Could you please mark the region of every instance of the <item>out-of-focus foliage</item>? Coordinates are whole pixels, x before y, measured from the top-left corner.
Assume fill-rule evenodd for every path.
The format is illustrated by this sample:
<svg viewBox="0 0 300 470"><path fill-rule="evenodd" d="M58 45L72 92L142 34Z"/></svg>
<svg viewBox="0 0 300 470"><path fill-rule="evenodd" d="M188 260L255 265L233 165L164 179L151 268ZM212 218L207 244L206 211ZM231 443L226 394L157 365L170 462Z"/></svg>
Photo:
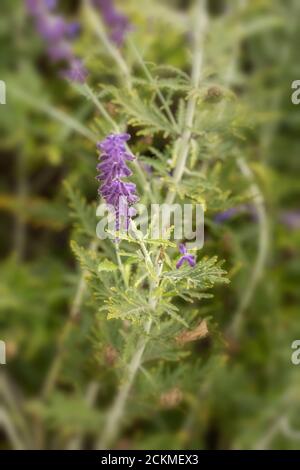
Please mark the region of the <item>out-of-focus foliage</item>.
<svg viewBox="0 0 300 470"><path fill-rule="evenodd" d="M1 261L0 305L0 338L7 344L7 365L0 368L0 448L96 448L115 396L130 374L127 369L141 340L147 344L133 382L114 443L117 448L170 449L299 448L300 437L299 401L300 369L291 363L291 343L300 337L299 306L299 228L282 223L284 212L299 209L298 152L300 109L291 104L291 83L300 76L298 56L300 3L296 0L207 0L208 24L203 46L203 66L199 88L190 81L193 15L194 1L146 0L118 2L135 26L118 57L125 62L129 74L124 73L97 33L100 17L85 8L82 2L60 1L62 11L82 22L82 33L75 46L90 72L88 89L63 81L47 58L44 47L25 12L23 1L2 0L0 23L1 46L0 78L7 82L7 104L0 107L1 153L0 211ZM131 167L142 203L163 203L168 190L173 190L179 202L203 203L205 210L205 243L195 268L174 269L179 254L175 243L126 237L120 245L121 270L112 240L96 240L96 215L97 195L95 143L114 130L113 125L132 134L130 145L139 165ZM180 139L186 130L187 102L192 96L196 103L185 173L179 182L172 177L180 154ZM253 208L219 224L216 214L242 204ZM153 262L144 259L145 246ZM152 329L145 332L145 322L151 321ZM144 165L151 165L151 172L144 171Z"/></svg>

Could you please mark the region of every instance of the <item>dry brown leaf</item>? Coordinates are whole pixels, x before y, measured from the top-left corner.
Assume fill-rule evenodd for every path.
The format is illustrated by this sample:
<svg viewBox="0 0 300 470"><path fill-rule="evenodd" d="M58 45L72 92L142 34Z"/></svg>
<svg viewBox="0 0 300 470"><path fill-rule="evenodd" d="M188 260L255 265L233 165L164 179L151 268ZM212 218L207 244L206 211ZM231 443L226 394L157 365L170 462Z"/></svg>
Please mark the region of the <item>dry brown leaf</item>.
<svg viewBox="0 0 300 470"><path fill-rule="evenodd" d="M119 355L117 351L113 346L109 345L105 347L104 352L104 357L105 361L108 366L114 366L117 361Z"/></svg>
<svg viewBox="0 0 300 470"><path fill-rule="evenodd" d="M184 345L187 343L206 337L209 333L206 320L202 320L201 322L195 329L191 330L186 330L179 334L175 339L178 345Z"/></svg>
<svg viewBox="0 0 300 470"><path fill-rule="evenodd" d="M170 409L174 408L179 405L183 398L183 395L182 391L177 387L175 387L170 390L164 393L160 396L160 405L165 409Z"/></svg>

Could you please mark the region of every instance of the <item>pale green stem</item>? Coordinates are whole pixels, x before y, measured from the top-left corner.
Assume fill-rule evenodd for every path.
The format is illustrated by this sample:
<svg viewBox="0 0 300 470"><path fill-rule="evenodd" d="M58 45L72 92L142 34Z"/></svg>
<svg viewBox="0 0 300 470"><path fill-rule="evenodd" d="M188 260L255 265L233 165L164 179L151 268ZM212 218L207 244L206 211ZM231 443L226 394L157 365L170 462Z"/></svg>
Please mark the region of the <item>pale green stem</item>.
<svg viewBox="0 0 300 470"><path fill-rule="evenodd" d="M29 96L22 91L14 87L15 88L10 88L10 92L19 99L38 111L42 112L71 129L82 135L89 140L96 144L99 140L95 134L83 125L63 112L30 96ZM102 115L110 124L116 132L121 132L118 126L105 109L91 88L86 83L82 88L86 95L90 98ZM151 201L154 202L154 200L149 183L146 178L140 166L135 159L132 163L138 175L140 183L143 188L148 194Z"/></svg>
<svg viewBox="0 0 300 470"><path fill-rule="evenodd" d="M107 419L101 436L95 447L100 450L105 449L115 440L119 432L120 424L122 420L126 403L133 383L140 366L147 343L152 323L152 319L149 319L145 326L145 337L140 338L138 345L127 369L127 377L125 383L121 385L120 389L112 406L108 413Z"/></svg>
<svg viewBox="0 0 300 470"><path fill-rule="evenodd" d="M207 24L207 18L204 6L205 6L205 0L197 0L197 11L195 15L195 25L194 29L195 33L194 42L194 56L192 72L191 83L194 89L198 88L200 83L202 70L203 56L203 40ZM194 121L197 99L196 94L192 94L188 101L187 107L185 129L182 136L177 143L180 149L175 168L173 178L175 185L179 183L182 178L185 169L190 147L190 142L192 135L192 129ZM173 204L177 192L173 190L169 190L166 199L166 204Z"/></svg>
<svg viewBox="0 0 300 470"><path fill-rule="evenodd" d="M96 382L92 382L88 385L84 398L84 400L87 406L91 409L92 409L95 404L96 403L100 388L99 384ZM84 432L79 432L76 436L71 439L66 446L66 450L80 450L82 447L84 439Z"/></svg>
<svg viewBox="0 0 300 470"><path fill-rule="evenodd" d="M287 416L285 416L282 421L282 425L281 430L285 437L290 438L288 439L300 441L300 431L291 427L289 420Z"/></svg>
<svg viewBox="0 0 300 470"><path fill-rule="evenodd" d="M136 349L129 364L127 371L127 379L121 387L109 412L107 418L103 431L97 443L96 448L101 450L107 449L116 439L120 431L120 425L122 421L126 405L133 383L142 363L143 355L148 342L153 321L151 317L145 324L144 331L144 336L139 341ZM153 291L158 285L163 265L162 263L157 265L157 281L151 283L149 298L149 304L152 310L155 310L158 300L153 295Z"/></svg>
<svg viewBox="0 0 300 470"><path fill-rule="evenodd" d="M17 197L19 209L23 206L26 207L26 203L28 196L27 166L27 159L20 149L17 151L19 152L16 158L16 167ZM26 242L26 220L23 210L18 210L15 221L14 238L14 248L17 258L19 261L23 260L25 252Z"/></svg>
<svg viewBox="0 0 300 470"><path fill-rule="evenodd" d="M43 102L28 95L24 92L16 87L10 87L10 93L34 109L44 113L69 128L72 129L94 143L97 143L98 140L96 135L91 131L75 119L71 117L65 113Z"/></svg>
<svg viewBox="0 0 300 470"><path fill-rule="evenodd" d="M275 437L281 431L283 422L284 416L279 416L261 439L257 441L253 447L253 450L268 450L270 445L272 441Z"/></svg>
<svg viewBox="0 0 300 470"><path fill-rule="evenodd" d="M242 158L237 159L237 164L241 172L250 184L250 189L253 200L253 203L257 211L259 236L258 245L258 251L251 275L237 309L233 316L233 320L228 329L229 334L238 335L243 323L243 317L245 312L250 305L258 283L261 278L267 261L269 241L269 231L267 214L263 195L259 187L256 183L253 173L249 167L247 162ZM234 52L232 61L229 65L227 73L225 77L225 81L229 86L233 78L237 61L238 48L236 45ZM247 5L249 0L240 0L238 6L242 11ZM219 113L218 119L220 119L225 109L225 104L223 104Z"/></svg>
<svg viewBox="0 0 300 470"><path fill-rule="evenodd" d="M90 0L84 0L84 11L86 15L87 19L91 26L93 30L107 50L110 55L114 60L120 69L120 70L128 88L131 88L131 76L127 64L120 53L118 49L112 43L108 37L102 24L100 19L100 15L96 12L94 7L92 5Z"/></svg>
<svg viewBox="0 0 300 470"><path fill-rule="evenodd" d="M82 85L82 87L84 91L94 104L101 114L108 122L111 125L115 132L120 132L119 129L118 125L116 123L112 118L93 91L87 83L86 83Z"/></svg>
<svg viewBox="0 0 300 470"><path fill-rule="evenodd" d="M170 121L174 127L174 129L178 132L180 131L179 127L170 108L168 103L164 97L158 86L156 82L153 78L150 72L138 50L134 43L129 38L128 42L130 45L141 67L149 81L154 87L157 94L165 110Z"/></svg>
<svg viewBox="0 0 300 470"><path fill-rule="evenodd" d="M147 272L145 273L135 282L134 287L136 290L142 282L147 278L148 274Z"/></svg>
<svg viewBox="0 0 300 470"><path fill-rule="evenodd" d="M21 391L17 387L15 383L12 383L9 377L4 371L0 371L0 400L3 406L5 407L9 420L11 420L11 425L14 429L13 434L19 438L17 439L24 449L26 449L34 446L34 442L31 428L24 412L24 402ZM7 423L7 419L3 424Z"/></svg>
<svg viewBox="0 0 300 470"><path fill-rule="evenodd" d="M268 241L266 212L264 205L263 196L259 188L254 181L254 177L246 162L242 159L239 159L237 163L241 171L252 184L251 189L254 203L256 207L259 219L260 235L260 245L259 252L256 263L255 263L250 281L247 286L246 293L245 293L236 313L233 316L233 322L229 329L229 334L236 334L242 324L243 314L251 301L251 299L265 263ZM226 84L229 86L234 76L236 64L236 54L239 48L237 47L224 78ZM188 417L185 423L184 430L188 429L194 421L194 407ZM226 108L226 103L222 102L220 106L219 112L216 118L217 121L221 119ZM204 171L204 165L201 170Z"/></svg>
<svg viewBox="0 0 300 470"><path fill-rule="evenodd" d="M232 324L230 326L229 330L233 335L237 335L241 328L243 321L243 316L250 304L254 293L260 279L261 279L267 259L268 253L269 235L268 220L263 196L255 181L254 175L247 164L244 159L240 158L237 161L240 170L245 177L251 184L250 188L252 199L257 211L259 232L258 252L251 276L243 293L243 295L237 310L234 315Z"/></svg>
<svg viewBox="0 0 300 470"><path fill-rule="evenodd" d="M142 237L137 229L137 228L134 221L132 219L130 227L133 233L134 234L136 239L140 246L146 262L153 268L153 264L149 253L143 240Z"/></svg>
<svg viewBox="0 0 300 470"><path fill-rule="evenodd" d="M136 172L137 172L137 176L139 177L140 184L145 192L148 196L150 201L153 203L155 202L154 194L152 192L151 187L145 176L143 171L140 166L136 160L135 159L132 163Z"/></svg>
<svg viewBox="0 0 300 470"><path fill-rule="evenodd" d="M101 436L97 444L97 449L105 449L113 443L117 437L120 431L120 425L123 419L126 404L133 384L140 367L151 329L152 321L150 318L145 325L145 337L141 338L129 364L127 371L127 379L121 386L111 408L108 413L106 422ZM203 0L197 0L197 15L195 15L195 43L192 73L192 82L195 87L198 87L201 75L202 59L202 39L203 31L201 30L204 25L205 11L204 7L205 3ZM191 128L193 124L196 102L195 98L190 98L188 104L186 130L184 133L183 140L188 148L191 135ZM185 150L182 146L182 152L176 166L174 174L174 181L178 184L183 174L189 149ZM157 275L158 281L151 283L149 302L153 311L156 307L158 299L153 297L153 291L159 282L159 278L162 268L162 263L158 263L157 270ZM172 196L168 195L166 201L168 204L174 200L175 192Z"/></svg>
<svg viewBox="0 0 300 470"><path fill-rule="evenodd" d="M128 288L128 282L124 269L124 265L123 265L121 257L119 251L119 244L116 242L115 246L116 256L120 272L121 272L122 277L125 287Z"/></svg>
<svg viewBox="0 0 300 470"><path fill-rule="evenodd" d="M11 418L8 412L2 407L0 409L0 429L2 429L5 433L9 440L14 450L25 450L26 447L25 447Z"/></svg>

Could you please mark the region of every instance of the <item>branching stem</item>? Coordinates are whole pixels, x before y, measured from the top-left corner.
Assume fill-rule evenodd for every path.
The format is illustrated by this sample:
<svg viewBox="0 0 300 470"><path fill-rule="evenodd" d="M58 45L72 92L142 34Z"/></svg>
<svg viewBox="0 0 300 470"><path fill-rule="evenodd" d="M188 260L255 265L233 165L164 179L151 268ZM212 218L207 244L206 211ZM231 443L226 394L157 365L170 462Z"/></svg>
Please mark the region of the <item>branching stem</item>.
<svg viewBox="0 0 300 470"><path fill-rule="evenodd" d="M149 337L153 320L149 319L145 325L145 335L141 338L129 364L127 370L126 379L121 386L111 408L108 413L105 425L103 429L102 434L96 445L98 449L105 449L113 443L117 437L120 431L120 427L123 420L126 405L133 383L141 365L143 356ZM202 66L203 48L202 41L204 30L204 26L206 26L205 4L205 0L197 0L197 11L195 17L195 38L192 73L192 83L195 88L199 86L201 75ZM193 124L196 105L196 98L192 97L188 100L186 127L182 139L181 153L178 159L174 173L174 182L177 183L181 180L185 167L189 149L189 144L192 132L191 129ZM153 311L156 307L158 300L151 295L158 283L151 282L149 301ZM173 192L169 192L166 198L166 203L172 204L176 194ZM157 274L159 278L162 268L162 263L157 262Z"/></svg>
<svg viewBox="0 0 300 470"><path fill-rule="evenodd" d="M179 132L179 127L176 121L168 103L163 95L160 90L155 80L152 76L142 57L134 43L129 39L128 41L131 47L131 48L135 55L145 75L149 81L154 87L158 97L162 105L165 110L168 117L174 128L176 132Z"/></svg>
<svg viewBox="0 0 300 470"><path fill-rule="evenodd" d="M103 44L107 50L109 54L114 60L120 69L120 70L128 88L130 89L132 85L131 80L131 76L130 71L125 61L119 51L110 40L107 35L103 26L100 19L100 15L97 15L92 5L90 0L84 0L84 10L86 14L86 17L96 35L99 37L101 44Z"/></svg>
<svg viewBox="0 0 300 470"><path fill-rule="evenodd" d="M207 24L207 17L205 7L205 0L197 0L197 10L195 15L194 40L194 46L193 63L191 81L192 85L196 90L199 86L201 78L203 58L203 40ZM193 93L188 100L187 107L185 128L182 136L174 146L179 149L179 155L177 159L173 177L175 185L179 183L183 176L189 152L189 146L192 135L192 129L194 121L196 106L197 102L197 98ZM173 190L169 190L166 199L166 204L172 204L176 196L176 192Z"/></svg>

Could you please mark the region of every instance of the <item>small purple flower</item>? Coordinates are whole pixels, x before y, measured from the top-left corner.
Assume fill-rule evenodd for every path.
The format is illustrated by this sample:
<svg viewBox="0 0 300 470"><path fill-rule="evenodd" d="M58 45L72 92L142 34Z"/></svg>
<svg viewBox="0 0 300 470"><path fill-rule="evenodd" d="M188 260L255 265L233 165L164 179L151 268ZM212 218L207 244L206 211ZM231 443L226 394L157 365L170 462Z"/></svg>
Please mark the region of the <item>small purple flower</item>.
<svg viewBox="0 0 300 470"><path fill-rule="evenodd" d="M182 255L178 262L177 261L176 268L178 269L186 262L191 266L189 267L194 267L196 264L196 260L194 255L190 255L187 250L185 244L181 243L179 246L179 250Z"/></svg>
<svg viewBox="0 0 300 470"><path fill-rule="evenodd" d="M71 81L83 84L86 80L88 75L88 72L83 63L80 59L76 58L72 58L69 64L69 68L63 71L62 70L62 75Z"/></svg>
<svg viewBox="0 0 300 470"><path fill-rule="evenodd" d="M121 13L117 11L113 0L94 0L94 4L100 11L104 21L108 28L110 32L110 37L113 42L119 47L123 45L125 38L126 34L131 30L131 26L127 17Z"/></svg>
<svg viewBox="0 0 300 470"><path fill-rule="evenodd" d="M127 165L127 161L132 161L135 157L126 149L126 143L130 138L130 134L111 134L96 145L100 153L99 158L100 162L97 166L97 170L101 173L95 178L100 182L100 186L98 192L104 198L110 209L114 211L116 218L116 230L120 229L122 217L125 221L126 228L128 228L130 222L130 218L135 215L135 210L131 206L139 200L136 194L136 185L130 182L124 182L123 179L129 177L132 173Z"/></svg>

